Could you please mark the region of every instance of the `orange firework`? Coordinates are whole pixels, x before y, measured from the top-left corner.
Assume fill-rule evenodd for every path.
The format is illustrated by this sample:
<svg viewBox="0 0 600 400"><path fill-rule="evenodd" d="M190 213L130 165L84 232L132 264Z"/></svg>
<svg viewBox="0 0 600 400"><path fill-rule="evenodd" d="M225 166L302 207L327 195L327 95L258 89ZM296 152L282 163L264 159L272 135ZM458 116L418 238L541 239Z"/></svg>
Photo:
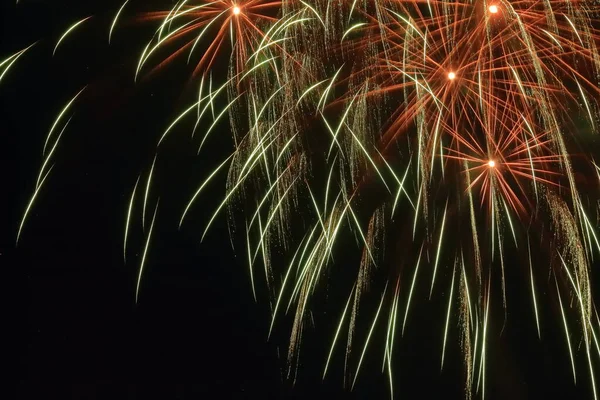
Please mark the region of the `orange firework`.
<svg viewBox="0 0 600 400"><path fill-rule="evenodd" d="M366 16L371 22L364 28L365 36L359 43L373 42L372 32L380 32L384 40L374 62L380 67L374 70L368 60L360 63L365 67L354 72L356 85L373 85L367 91L366 96L389 94L401 99L402 105L393 111L378 145L384 154L403 140L413 141L419 152L422 176L429 176L437 163L443 168L445 163L435 161L460 158L470 152L475 152L479 161L495 157L502 159L519 156L520 161L502 162L502 169L510 169L511 173L532 179L534 186L542 180L548 184L557 184L555 175L565 176L573 185L573 177L568 173L570 139L564 133L575 128L570 108L583 109L591 127L595 128L596 101L600 92L594 81L599 62L596 45L599 39L598 32L589 15L595 12L585 4L562 1L480 2L464 3L439 1L417 2L395 1L380 9L385 11L384 17ZM516 206L520 203L503 179L498 179L506 200ZM563 168L566 174L556 172L556 168Z"/></svg>
<svg viewBox="0 0 600 400"><path fill-rule="evenodd" d="M277 16L280 11L282 3L277 0L243 0L239 1L229 0L219 0L194 4L183 2L171 11L150 13L144 18L157 18L163 21L154 38L148 45L142 55L138 68L138 73L151 54L163 46L177 41L177 50L168 57L163 63L173 60L178 55L188 49L188 62L192 60L194 52L202 54L197 62L194 74L199 73L205 74L214 64L222 48L226 45L230 46L233 58L233 64L238 72L242 71L246 62L265 35L263 28L277 21Z"/></svg>

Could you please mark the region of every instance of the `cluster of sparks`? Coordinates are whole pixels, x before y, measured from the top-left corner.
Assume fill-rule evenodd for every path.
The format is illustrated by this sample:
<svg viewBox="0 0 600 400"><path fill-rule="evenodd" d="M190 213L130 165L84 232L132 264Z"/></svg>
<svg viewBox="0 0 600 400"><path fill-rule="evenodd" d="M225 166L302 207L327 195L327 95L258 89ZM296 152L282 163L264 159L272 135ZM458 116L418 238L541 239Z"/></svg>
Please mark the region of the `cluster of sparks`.
<svg viewBox="0 0 600 400"><path fill-rule="evenodd" d="M600 96L600 3L588 0L453 0L277 0L193 1L179 1L172 9L145 15L162 21L141 53L134 76L179 60L195 64L194 77L199 84L198 97L160 135L157 155L163 142L192 119L195 131L204 125L200 149L217 127L229 121L235 144L234 151L202 182L182 213L180 226L207 185L221 172L228 171L224 198L206 225L205 233L224 209L235 219L234 204L244 202L247 252L253 291L260 263L272 298L273 323L283 313L294 313L288 357L291 370L296 365L300 343L312 309L318 309L317 289L340 273L354 282L340 302L340 314L322 376L346 336L345 364L354 386L376 328L385 327L384 364L393 397L394 343L404 332L416 287L425 281L431 297L442 284L447 307L440 342L442 366L450 329L457 325L464 359L466 396L485 396L488 330L491 304L507 305L505 269L526 269L537 333L541 337L545 321L540 321L540 284L562 311L554 323L563 330L575 380L578 352L582 351L594 399L598 398L594 375L600 355L600 322L591 292L591 266L600 249L597 234L599 169L583 140L597 134ZM40 190L51 170L51 162L77 94L60 113L47 136L43 165L18 235ZM125 255L129 229L139 197L143 197L142 220L146 220L154 164L147 175L138 179L129 203L125 233ZM357 244L357 267L333 271L336 253L349 238ZM140 265L137 296L156 215L156 203ZM124 3L110 26L109 39L115 40L128 2ZM26 48L0 63L0 80L24 52ZM362 311L361 303L373 296L379 306L372 315ZM57 49L87 17L70 27L55 45ZM351 357L354 344L362 338L359 357ZM217 66L229 66L225 77L216 77ZM164 47L177 47L165 59ZM508 263L510 253L522 263ZM364 338L357 327L367 326Z"/></svg>

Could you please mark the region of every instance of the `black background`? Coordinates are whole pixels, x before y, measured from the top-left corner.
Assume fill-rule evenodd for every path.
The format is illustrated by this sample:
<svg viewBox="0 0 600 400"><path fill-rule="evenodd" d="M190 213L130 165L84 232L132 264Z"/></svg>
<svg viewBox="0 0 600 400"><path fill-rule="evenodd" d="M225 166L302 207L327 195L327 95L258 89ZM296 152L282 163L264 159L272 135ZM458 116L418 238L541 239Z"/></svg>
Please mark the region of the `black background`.
<svg viewBox="0 0 600 400"><path fill-rule="evenodd" d="M160 195L161 202L138 301L135 305L135 283L145 236L136 220L132 232L127 264L123 262L122 245L126 209L137 175L147 173L153 158L156 140L189 99L189 68L176 64L134 84L133 72L143 44L152 35L153 25L138 20L118 27L111 48L106 44L110 19L120 4L114 1L90 2L25 0L18 5L4 0L1 11L0 58L40 41L15 64L0 84L1 197L8 201L0 209L1 222L0 265L5 272L10 315L15 317L15 334L8 346L16 358L16 398L112 399L265 398L389 398L387 378L381 374L381 339L373 339L374 352L353 392L343 388L341 351L327 380L320 380L332 329L311 332L295 386L285 375L288 319L283 321L270 341L266 340L270 319L268 299L259 286L259 303L253 301L243 248L231 249L226 219L219 218L202 244L201 232L224 189L224 179L212 184L181 230L176 229L180 212L200 181L231 151L232 144L226 123L210 139L210 150L197 155L186 131L167 145L166 157L157 159L156 189L151 192L149 216ZM591 398L584 357L578 357L578 387L574 387L560 320L544 325L544 341L538 342L526 285L508 289L514 301L507 326L501 336L501 322L491 324L487 398ZM461 361L456 338L451 336L444 372L439 371L441 336L440 324L430 323L443 317L443 298L429 305L423 296L396 359L395 390L398 398L462 398ZM54 167L31 212L17 247L15 241L20 219L32 193L42 159L42 147L47 133L60 109L85 85L89 85L74 109L74 116L53 158ZM56 40L71 23L89 15L95 15L63 43L54 58L50 57ZM129 18L138 10L166 9L171 5L155 1L129 5Z"/></svg>

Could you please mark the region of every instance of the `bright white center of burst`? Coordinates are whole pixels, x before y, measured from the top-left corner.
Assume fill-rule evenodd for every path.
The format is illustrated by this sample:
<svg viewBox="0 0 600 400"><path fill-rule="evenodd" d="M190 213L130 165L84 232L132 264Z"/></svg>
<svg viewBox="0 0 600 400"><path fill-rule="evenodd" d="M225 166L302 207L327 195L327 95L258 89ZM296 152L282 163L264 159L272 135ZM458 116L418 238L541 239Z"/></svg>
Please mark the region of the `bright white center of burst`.
<svg viewBox="0 0 600 400"><path fill-rule="evenodd" d="M235 15L239 15L241 11L241 10L238 6L234 6L232 10L233 14Z"/></svg>
<svg viewBox="0 0 600 400"><path fill-rule="evenodd" d="M456 76L455 72L449 72L447 76L449 80L453 80L457 77Z"/></svg>
<svg viewBox="0 0 600 400"><path fill-rule="evenodd" d="M488 163L488 165L490 168L494 168L496 164L494 160L490 160Z"/></svg>
<svg viewBox="0 0 600 400"><path fill-rule="evenodd" d="M490 5L489 8L489 12L493 14L497 13L499 10L498 6L496 5Z"/></svg>

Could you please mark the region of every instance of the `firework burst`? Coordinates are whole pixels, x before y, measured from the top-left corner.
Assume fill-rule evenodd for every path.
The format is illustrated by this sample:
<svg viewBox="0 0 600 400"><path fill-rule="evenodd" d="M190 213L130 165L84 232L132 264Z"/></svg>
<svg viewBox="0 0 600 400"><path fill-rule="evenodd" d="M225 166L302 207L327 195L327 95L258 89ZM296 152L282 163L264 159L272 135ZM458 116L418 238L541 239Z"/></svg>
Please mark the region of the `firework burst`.
<svg viewBox="0 0 600 400"><path fill-rule="evenodd" d="M231 50L232 63L237 73L241 73L248 58L254 51L256 45L266 36L261 27L268 23L274 23L281 7L281 1L250 0L246 1L218 1L193 4L185 1L180 3L173 9L167 12L147 13L143 18L163 20L152 41L148 43L141 56L136 73L140 72L143 66L150 58L156 52L162 47L174 42L177 50L162 63L169 61L181 53L188 51L187 61L190 62L193 56L197 52L201 54L194 73L206 73L213 65L223 47L229 42Z"/></svg>
<svg viewBox="0 0 600 400"><path fill-rule="evenodd" d="M345 365L353 387L376 331L384 329L383 362L393 395L394 344L404 332L417 286L426 281L430 298L445 284L444 330L440 334L441 365L445 360L450 325L457 321L464 359L466 396L485 396L488 331L497 304L506 309L506 269L515 267L526 271L538 336L550 322L540 320L540 284L560 309L555 325L563 329L575 380L577 351L582 348L594 398L598 398L594 377L600 353L600 323L593 300L590 268L600 249L596 234L598 198L587 177L600 177L593 155L579 144L582 131L597 133L600 63L598 52L600 6L594 1L441 1L364 0L352 2L251 0L247 1L179 2L172 9L142 16L163 21L141 55L134 75L139 76L162 47L175 46L165 62L186 51L199 77L199 97L161 134L159 145L186 120L195 118L194 131L206 120L200 148L223 117L229 117L236 148L199 187L182 213L181 225L204 188L223 170L228 170L226 193L203 233L225 209L237 225L235 204L245 204L246 249L253 291L260 263L272 297L273 323L282 314L295 309L288 358L291 372L296 367L299 347L312 309L319 310L318 289L338 273L354 278L340 307L340 316L324 366L324 376L337 349L346 337ZM62 111L47 137L48 150L25 218L50 170L47 166L74 98ZM128 206L125 247L133 212L142 196L142 221L146 220L153 165L145 185L138 179ZM351 240L358 245L356 269L333 270L335 254ZM229 60L228 76L218 84L208 77L219 59ZM137 295L156 214L156 205L141 258ZM363 317L362 302L371 296L378 305L372 316ZM23 49L0 63L2 74L24 53ZM354 351L362 324L367 328L356 357ZM519 265L508 265L509 253L524 261ZM400 246L406 249L401 256L386 249ZM216 98L226 98L226 107L216 108ZM547 262L535 263L538 252ZM281 262L281 248L290 258ZM117 17L110 28L111 39L117 22Z"/></svg>

